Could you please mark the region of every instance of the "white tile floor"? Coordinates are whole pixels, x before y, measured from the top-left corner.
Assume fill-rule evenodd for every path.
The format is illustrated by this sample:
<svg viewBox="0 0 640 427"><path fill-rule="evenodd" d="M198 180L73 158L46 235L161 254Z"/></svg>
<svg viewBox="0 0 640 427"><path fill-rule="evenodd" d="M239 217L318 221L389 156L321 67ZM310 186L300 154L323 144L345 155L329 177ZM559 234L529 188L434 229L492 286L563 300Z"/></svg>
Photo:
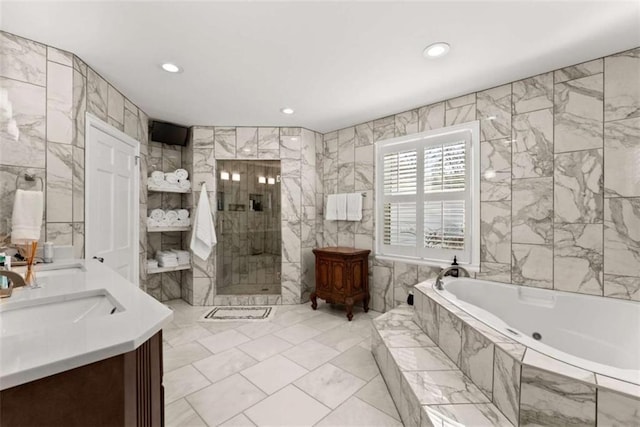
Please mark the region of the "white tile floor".
<svg viewBox="0 0 640 427"><path fill-rule="evenodd" d="M180 300L167 302L174 310L174 321L164 331L164 349L166 426L401 426L400 418L370 351L371 319L380 313L356 311L352 322L348 322L343 310L321 303L316 311L311 310L310 305L278 306L273 320L262 322L197 322L206 308L191 306Z"/></svg>

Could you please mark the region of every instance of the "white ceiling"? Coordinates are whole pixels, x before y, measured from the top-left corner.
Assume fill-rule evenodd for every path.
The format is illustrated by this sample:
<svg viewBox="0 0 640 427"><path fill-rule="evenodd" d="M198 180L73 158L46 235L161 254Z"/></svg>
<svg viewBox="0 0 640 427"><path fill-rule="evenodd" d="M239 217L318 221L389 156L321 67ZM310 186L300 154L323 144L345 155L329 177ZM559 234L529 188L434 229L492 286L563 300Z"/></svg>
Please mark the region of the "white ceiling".
<svg viewBox="0 0 640 427"><path fill-rule="evenodd" d="M640 2L636 1L527 1L355 2L93 2L24 2L0 1L0 27L6 31L76 53L152 117L189 125L259 125L302 126L322 132L334 130L579 62L640 46ZM422 58L423 47L438 40L452 44L449 55L437 61ZM159 70L160 63L171 60L184 68L184 72L174 76ZM285 116L278 111L286 105L296 109L294 116Z"/></svg>

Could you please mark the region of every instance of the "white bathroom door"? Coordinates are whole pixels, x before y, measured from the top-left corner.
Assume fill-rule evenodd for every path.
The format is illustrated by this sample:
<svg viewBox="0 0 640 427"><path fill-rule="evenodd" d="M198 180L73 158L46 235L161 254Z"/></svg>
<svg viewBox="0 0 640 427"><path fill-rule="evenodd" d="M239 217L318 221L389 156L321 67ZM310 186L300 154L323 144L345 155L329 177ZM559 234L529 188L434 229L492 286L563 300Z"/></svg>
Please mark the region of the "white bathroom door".
<svg viewBox="0 0 640 427"><path fill-rule="evenodd" d="M134 284L138 285L139 259L139 142L95 117L87 113L85 151L86 160L85 169L85 254L87 260L96 257L104 260L103 262Z"/></svg>

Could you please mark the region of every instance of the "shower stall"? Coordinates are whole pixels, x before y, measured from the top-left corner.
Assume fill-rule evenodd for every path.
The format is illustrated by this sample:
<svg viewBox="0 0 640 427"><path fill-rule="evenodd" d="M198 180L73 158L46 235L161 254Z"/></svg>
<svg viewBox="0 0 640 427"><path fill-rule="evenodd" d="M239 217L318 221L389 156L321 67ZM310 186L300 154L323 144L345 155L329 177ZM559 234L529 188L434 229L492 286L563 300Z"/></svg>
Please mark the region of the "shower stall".
<svg viewBox="0 0 640 427"><path fill-rule="evenodd" d="M218 273L216 294L221 295L234 295L281 294L281 213L280 160L217 160L217 187L216 202L217 210L216 227L218 231L217 258Z"/></svg>

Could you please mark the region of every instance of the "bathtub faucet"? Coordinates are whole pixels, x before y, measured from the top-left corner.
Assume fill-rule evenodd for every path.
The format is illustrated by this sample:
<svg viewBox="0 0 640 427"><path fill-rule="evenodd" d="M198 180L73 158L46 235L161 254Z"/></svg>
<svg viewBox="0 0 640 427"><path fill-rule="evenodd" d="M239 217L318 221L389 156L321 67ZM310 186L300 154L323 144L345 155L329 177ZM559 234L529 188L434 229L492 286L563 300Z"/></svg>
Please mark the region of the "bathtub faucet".
<svg viewBox="0 0 640 427"><path fill-rule="evenodd" d="M445 275L449 272L453 270L458 270L458 276L462 272L462 277L471 277L468 271L462 267L458 265L454 266L450 266L445 268L440 271L436 279L435 286L437 290L443 290L443 284L442 280Z"/></svg>

